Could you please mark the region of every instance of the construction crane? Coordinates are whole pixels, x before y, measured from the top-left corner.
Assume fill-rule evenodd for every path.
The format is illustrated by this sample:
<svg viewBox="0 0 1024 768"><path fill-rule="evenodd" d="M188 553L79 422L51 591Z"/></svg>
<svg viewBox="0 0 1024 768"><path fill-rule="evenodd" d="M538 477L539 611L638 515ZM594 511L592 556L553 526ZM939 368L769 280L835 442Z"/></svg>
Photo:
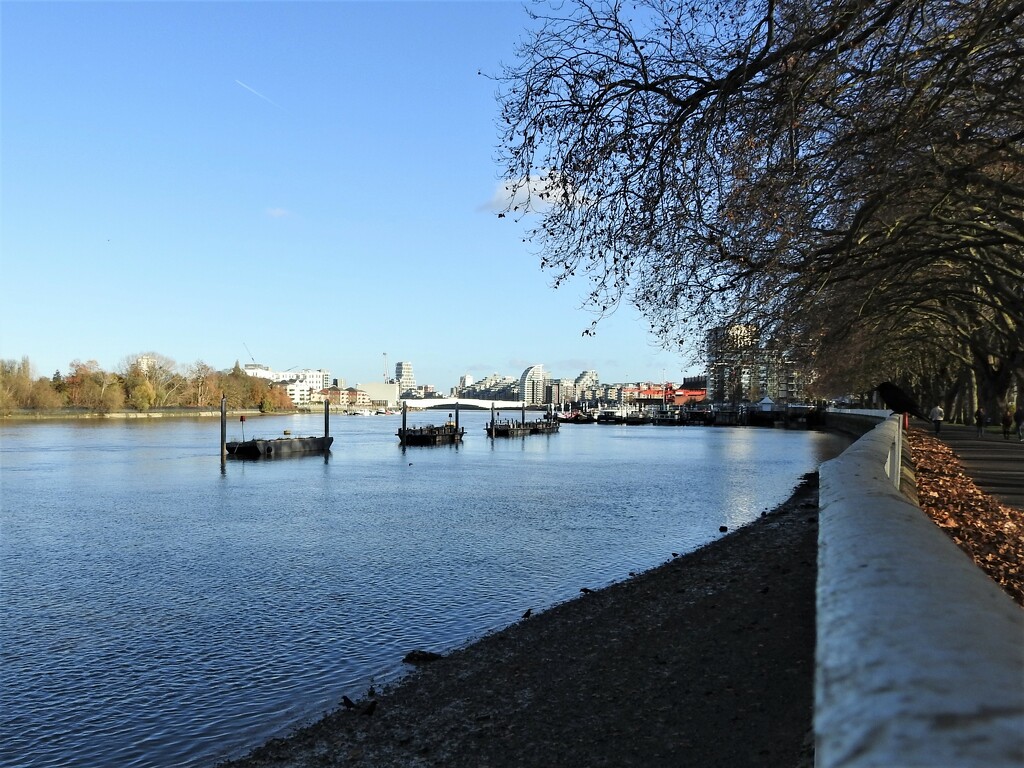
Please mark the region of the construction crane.
<svg viewBox="0 0 1024 768"><path fill-rule="evenodd" d="M383 367L384 375L383 382L387 384L389 379L388 375L388 371L387 354L385 351L383 354Z"/></svg>

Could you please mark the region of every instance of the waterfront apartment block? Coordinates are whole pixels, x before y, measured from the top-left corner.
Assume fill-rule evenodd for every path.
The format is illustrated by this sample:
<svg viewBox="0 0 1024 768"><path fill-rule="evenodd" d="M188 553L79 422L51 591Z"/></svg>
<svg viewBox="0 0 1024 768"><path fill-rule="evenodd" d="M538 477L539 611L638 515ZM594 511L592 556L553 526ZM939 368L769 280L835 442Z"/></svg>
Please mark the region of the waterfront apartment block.
<svg viewBox="0 0 1024 768"><path fill-rule="evenodd" d="M803 401L804 395L804 370L778 349L762 344L752 326L738 324L711 329L706 337L707 377L707 397L714 402L725 403L757 402L767 397L777 404Z"/></svg>
<svg viewBox="0 0 1024 768"><path fill-rule="evenodd" d="M244 371L247 375L268 380L285 388L288 395L296 406L301 406L323 401L324 397L322 392L332 386L330 372L323 369L305 369L297 371L274 371L267 366L255 363L251 363L244 366Z"/></svg>
<svg viewBox="0 0 1024 768"><path fill-rule="evenodd" d="M412 363L400 361L396 363L395 372L395 379L398 385L400 394L405 395L406 392L413 392L416 388L416 383Z"/></svg>
<svg viewBox="0 0 1024 768"><path fill-rule="evenodd" d="M527 406L545 404L545 378L543 365L538 364L529 367L522 374L519 381L520 399L524 401Z"/></svg>

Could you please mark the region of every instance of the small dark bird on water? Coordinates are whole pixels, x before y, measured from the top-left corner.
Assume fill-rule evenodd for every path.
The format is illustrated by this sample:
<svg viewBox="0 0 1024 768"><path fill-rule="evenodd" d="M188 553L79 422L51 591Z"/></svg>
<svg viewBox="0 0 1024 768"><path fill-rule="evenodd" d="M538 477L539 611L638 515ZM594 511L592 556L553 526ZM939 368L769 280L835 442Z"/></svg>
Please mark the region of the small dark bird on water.
<svg viewBox="0 0 1024 768"><path fill-rule="evenodd" d="M904 413L912 415L926 421L930 421L929 417L924 413L913 397L891 382L884 382L875 387L886 406L895 413Z"/></svg>
<svg viewBox="0 0 1024 768"><path fill-rule="evenodd" d="M580 592L584 594L590 594L594 591L592 589L585 587L584 587L580 589Z"/></svg>
<svg viewBox="0 0 1024 768"><path fill-rule="evenodd" d="M526 610L522 616L523 620L529 618L532 614L532 608Z"/></svg>
<svg viewBox="0 0 1024 768"><path fill-rule="evenodd" d="M353 709L356 705L350 698L343 694L342 702L345 707L349 709Z"/></svg>

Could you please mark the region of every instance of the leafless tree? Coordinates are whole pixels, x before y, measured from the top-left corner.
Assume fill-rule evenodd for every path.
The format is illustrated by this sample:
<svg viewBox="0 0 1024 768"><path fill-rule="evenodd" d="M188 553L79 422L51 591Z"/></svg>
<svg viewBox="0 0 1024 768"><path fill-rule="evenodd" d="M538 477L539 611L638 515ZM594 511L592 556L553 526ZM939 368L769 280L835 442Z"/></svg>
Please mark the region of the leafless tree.
<svg viewBox="0 0 1024 768"><path fill-rule="evenodd" d="M644 312L667 345L691 343L696 330L732 321L756 323L767 337L801 339L800 348L826 361L852 336L887 330L892 360L916 337L943 351L955 341L995 393L1023 366L1024 302L1024 165L1021 154L1024 125L1024 0L724 0L715 4L666 0L577 0L553 8L538 3L531 13L535 27L502 77L503 156L510 185L510 210L540 215L533 237L557 283L582 274L591 280L590 305L601 313L628 299ZM880 353L886 335L871 344Z"/></svg>

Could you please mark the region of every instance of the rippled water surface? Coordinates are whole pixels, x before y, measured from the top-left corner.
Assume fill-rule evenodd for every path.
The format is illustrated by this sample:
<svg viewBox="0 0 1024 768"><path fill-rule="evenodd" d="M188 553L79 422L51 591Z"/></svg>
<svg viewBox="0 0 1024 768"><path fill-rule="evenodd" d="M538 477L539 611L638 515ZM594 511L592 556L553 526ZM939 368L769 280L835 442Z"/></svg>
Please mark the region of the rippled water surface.
<svg viewBox="0 0 1024 768"><path fill-rule="evenodd" d="M333 707L343 694L358 698L370 684L395 679L405 653L415 648L443 651L517 620L527 607L538 609L576 596L581 586L600 587L718 537L720 524L737 528L787 498L801 476L846 447L843 439L829 434L764 429L586 425L565 425L558 435L491 441L482 432L488 413L461 413L467 436L464 445L401 449L394 434L401 416L333 417L331 455L220 464L218 421L185 419L7 424L0 427L0 723L0 766L212 766ZM246 437L322 434L323 415L250 418ZM409 424L441 423L446 413L409 417ZM228 439L241 435L232 421Z"/></svg>

